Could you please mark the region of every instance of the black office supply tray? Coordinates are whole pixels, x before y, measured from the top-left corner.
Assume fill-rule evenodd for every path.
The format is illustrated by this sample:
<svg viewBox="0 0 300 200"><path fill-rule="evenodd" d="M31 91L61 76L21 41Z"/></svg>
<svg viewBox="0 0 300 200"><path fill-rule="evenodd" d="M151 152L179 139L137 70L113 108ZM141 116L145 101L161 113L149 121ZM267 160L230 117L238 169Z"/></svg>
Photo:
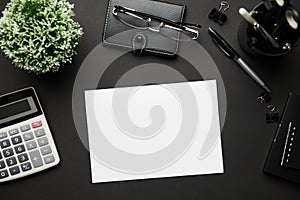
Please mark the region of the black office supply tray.
<svg viewBox="0 0 300 200"><path fill-rule="evenodd" d="M146 40L145 44L140 48L142 48L141 53L148 52L165 56L172 56L176 55L179 46L179 42L171 39L158 33L146 30L135 29L126 25L117 19L112 13L113 8L117 5L137 10L137 11L149 14L170 20L176 22L182 22L184 16L185 6L149 0L110 0L107 11L107 15L104 29L103 40L105 44L121 47L129 48L135 50L136 50L135 39L138 36L142 36L142 38ZM176 36L180 37L179 32Z"/></svg>

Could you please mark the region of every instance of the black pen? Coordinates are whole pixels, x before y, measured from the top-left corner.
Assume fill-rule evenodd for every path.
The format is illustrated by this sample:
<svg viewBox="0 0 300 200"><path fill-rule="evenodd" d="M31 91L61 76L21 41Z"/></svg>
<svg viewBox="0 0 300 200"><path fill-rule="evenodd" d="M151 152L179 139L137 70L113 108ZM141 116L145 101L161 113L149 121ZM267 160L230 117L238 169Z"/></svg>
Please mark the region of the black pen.
<svg viewBox="0 0 300 200"><path fill-rule="evenodd" d="M233 59L249 76L259 85L265 90L269 93L271 93L271 91L270 89L263 81L248 65L234 49L226 42L224 38L213 29L210 27L209 26L208 31L211 36L213 40L227 56Z"/></svg>

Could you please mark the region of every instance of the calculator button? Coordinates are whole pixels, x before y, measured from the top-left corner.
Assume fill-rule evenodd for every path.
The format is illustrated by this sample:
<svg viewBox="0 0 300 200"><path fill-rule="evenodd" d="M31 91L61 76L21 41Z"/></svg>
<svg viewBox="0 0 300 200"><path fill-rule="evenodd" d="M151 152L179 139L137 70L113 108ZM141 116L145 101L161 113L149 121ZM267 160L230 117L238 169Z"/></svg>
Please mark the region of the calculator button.
<svg viewBox="0 0 300 200"><path fill-rule="evenodd" d="M38 129L40 130L35 130L34 132L36 137L40 137L45 135L46 134L44 129Z"/></svg>
<svg viewBox="0 0 300 200"><path fill-rule="evenodd" d="M21 136L17 136L15 137L14 137L11 139L13 144L15 145L21 143L22 141L22 140Z"/></svg>
<svg viewBox="0 0 300 200"><path fill-rule="evenodd" d="M6 167L5 162L4 161L0 161L0 169L2 169Z"/></svg>
<svg viewBox="0 0 300 200"><path fill-rule="evenodd" d="M15 157L10 157L12 158L8 158L6 161L6 162L8 166L12 166L18 163L17 162L17 161Z"/></svg>
<svg viewBox="0 0 300 200"><path fill-rule="evenodd" d="M28 132L28 133L23 134L23 139L26 141L28 141L34 138L34 136L32 132Z"/></svg>
<svg viewBox="0 0 300 200"><path fill-rule="evenodd" d="M32 123L32 128L37 128L42 126L42 122L41 121L37 121L37 122Z"/></svg>
<svg viewBox="0 0 300 200"><path fill-rule="evenodd" d="M18 159L20 163L22 163L26 161L28 161L28 155L25 153L26 154L18 155Z"/></svg>
<svg viewBox="0 0 300 200"><path fill-rule="evenodd" d="M1 132L0 135L0 139L6 138L8 136L6 132Z"/></svg>
<svg viewBox="0 0 300 200"><path fill-rule="evenodd" d="M37 140L40 147L43 146L47 145L48 144L49 144L48 140L45 136L44 138L41 138Z"/></svg>
<svg viewBox="0 0 300 200"><path fill-rule="evenodd" d="M37 148L37 145L35 141L30 141L32 142L27 142L26 144L27 150L31 150Z"/></svg>
<svg viewBox="0 0 300 200"><path fill-rule="evenodd" d="M7 170L2 170L4 171L0 171L0 179L2 179L8 177L9 175Z"/></svg>
<svg viewBox="0 0 300 200"><path fill-rule="evenodd" d="M9 169L11 175L15 175L20 173L20 168L17 166L13 167Z"/></svg>
<svg viewBox="0 0 300 200"><path fill-rule="evenodd" d="M39 150L36 150L29 153L29 155L31 160L34 167L35 168L39 167L43 165L43 162L41 156L39 152Z"/></svg>
<svg viewBox="0 0 300 200"><path fill-rule="evenodd" d="M54 162L55 160L53 155L51 155L44 158L44 160L45 164L49 164Z"/></svg>
<svg viewBox="0 0 300 200"><path fill-rule="evenodd" d="M23 132L27 131L31 129L30 125L26 124L28 125L21 126L20 128L21 132Z"/></svg>
<svg viewBox="0 0 300 200"><path fill-rule="evenodd" d="M14 153L13 154L13 149L9 148L11 149L7 149L3 151L4 158L5 157L9 157L13 155Z"/></svg>
<svg viewBox="0 0 300 200"><path fill-rule="evenodd" d="M25 146L24 145L20 145L18 146L17 146L14 148L16 153L18 154L24 152L25 150Z"/></svg>
<svg viewBox="0 0 300 200"><path fill-rule="evenodd" d="M4 140L0 142L0 145L2 149L9 147L11 145L9 140L7 139L8 140Z"/></svg>
<svg viewBox="0 0 300 200"><path fill-rule="evenodd" d="M51 146L48 146L41 148L41 151L42 155L47 155L51 153L52 153L52 151L50 147Z"/></svg>
<svg viewBox="0 0 300 200"><path fill-rule="evenodd" d="M19 133L19 130L17 129L11 129L13 130L9 130L8 132L10 136L14 135Z"/></svg>
<svg viewBox="0 0 300 200"><path fill-rule="evenodd" d="M31 162L26 162L28 163L21 164L22 171L24 172L29 170L33 168L32 167L30 163Z"/></svg>

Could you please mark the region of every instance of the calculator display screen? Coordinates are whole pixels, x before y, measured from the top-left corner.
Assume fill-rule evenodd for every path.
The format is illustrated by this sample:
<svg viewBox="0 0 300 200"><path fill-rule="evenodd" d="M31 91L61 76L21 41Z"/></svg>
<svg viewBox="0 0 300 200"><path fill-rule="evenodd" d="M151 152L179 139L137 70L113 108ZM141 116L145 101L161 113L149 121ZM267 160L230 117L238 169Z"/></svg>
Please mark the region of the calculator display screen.
<svg viewBox="0 0 300 200"><path fill-rule="evenodd" d="M0 107L0 120L17 114L25 112L31 110L30 106L27 100L23 100L18 102L2 107Z"/></svg>
<svg viewBox="0 0 300 200"><path fill-rule="evenodd" d="M0 107L0 124L13 120L20 118L33 113L37 111L37 109L32 98L33 97L27 97L29 98L22 99L18 101L14 102L1 106Z"/></svg>

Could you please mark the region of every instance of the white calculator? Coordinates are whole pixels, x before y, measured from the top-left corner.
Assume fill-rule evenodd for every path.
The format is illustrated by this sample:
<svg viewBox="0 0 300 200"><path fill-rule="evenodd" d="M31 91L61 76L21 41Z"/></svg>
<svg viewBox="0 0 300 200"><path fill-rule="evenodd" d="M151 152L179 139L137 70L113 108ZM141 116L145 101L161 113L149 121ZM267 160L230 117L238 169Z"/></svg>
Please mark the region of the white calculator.
<svg viewBox="0 0 300 200"><path fill-rule="evenodd" d="M57 150L44 114L42 108L35 91L34 88L30 87L11 93L0 96L0 182L4 182L22 177L36 173L54 166L58 164L60 160Z"/></svg>

